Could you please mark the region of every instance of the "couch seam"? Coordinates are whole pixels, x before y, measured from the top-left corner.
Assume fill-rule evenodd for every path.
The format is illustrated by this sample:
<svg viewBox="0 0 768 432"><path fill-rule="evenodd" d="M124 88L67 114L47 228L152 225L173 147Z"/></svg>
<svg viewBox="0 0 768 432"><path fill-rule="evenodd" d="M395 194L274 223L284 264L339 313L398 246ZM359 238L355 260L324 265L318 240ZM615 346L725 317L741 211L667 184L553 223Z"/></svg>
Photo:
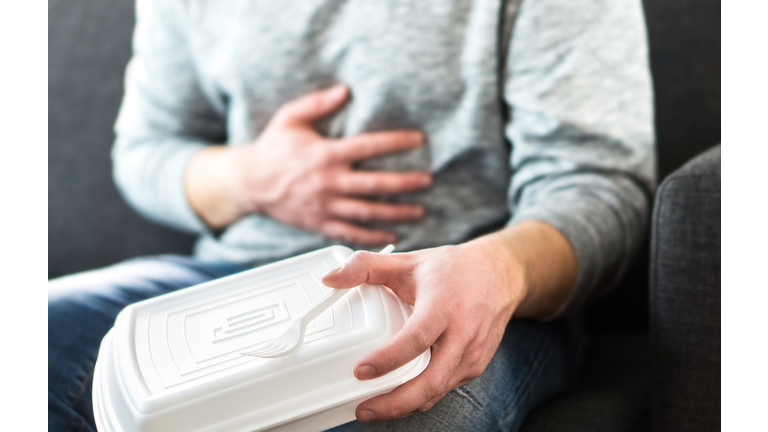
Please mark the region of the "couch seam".
<svg viewBox="0 0 768 432"><path fill-rule="evenodd" d="M659 228L658 219L665 204L665 192L674 178L670 176L660 185L656 195L657 201L653 212L652 223L652 240L650 269L652 273L650 280L652 285L650 290L649 307L649 345L649 349L651 368L651 389L652 387L650 406L651 412L653 405L653 393L657 385L654 371L658 370L658 362L656 350L659 349L660 341L658 337L658 323L654 311L657 310L656 303L658 296L658 278Z"/></svg>

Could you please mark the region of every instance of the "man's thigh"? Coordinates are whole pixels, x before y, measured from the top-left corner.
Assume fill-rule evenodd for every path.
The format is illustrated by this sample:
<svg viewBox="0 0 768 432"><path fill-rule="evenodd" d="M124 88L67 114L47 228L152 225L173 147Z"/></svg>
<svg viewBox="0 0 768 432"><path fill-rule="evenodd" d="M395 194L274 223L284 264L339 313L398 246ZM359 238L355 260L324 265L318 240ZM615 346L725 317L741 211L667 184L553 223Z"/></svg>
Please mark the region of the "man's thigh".
<svg viewBox="0 0 768 432"><path fill-rule="evenodd" d="M91 389L92 373L102 338L113 325L116 317L122 309L133 303L231 274L247 269L238 265L204 264L190 258L175 256L161 256L131 260L106 268L77 274L49 281L48 319L49 431L95 430L92 410Z"/></svg>
<svg viewBox="0 0 768 432"><path fill-rule="evenodd" d="M376 431L399 432L445 431L514 431L519 428L527 413L540 403L569 389L576 371L582 340L581 325L578 318L550 323L544 323L527 320L513 320L508 326L499 348L481 376L469 383L448 393L445 397L428 411L396 420L363 424L356 421L334 428L332 432L371 432Z"/></svg>

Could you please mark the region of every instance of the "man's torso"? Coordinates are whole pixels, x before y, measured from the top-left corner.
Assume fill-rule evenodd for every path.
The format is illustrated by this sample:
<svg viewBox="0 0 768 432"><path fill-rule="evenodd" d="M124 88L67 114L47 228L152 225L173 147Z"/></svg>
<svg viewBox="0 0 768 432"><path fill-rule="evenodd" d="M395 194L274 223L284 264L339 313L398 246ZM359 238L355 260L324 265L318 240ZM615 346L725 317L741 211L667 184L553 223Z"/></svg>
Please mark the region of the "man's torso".
<svg viewBox="0 0 768 432"><path fill-rule="evenodd" d="M498 1L423 1L301 0L280 2L235 0L226 2L190 1L187 6L185 35L203 90L226 122L225 138L228 145L241 145L254 141L278 108L291 99L338 82L349 85L353 98L345 109L317 126L328 136L352 136L362 132L414 128L425 132L427 144L415 150L371 159L358 165L358 169L403 171L428 169L434 176L434 185L428 192L381 198L390 202L419 202L426 207L428 215L421 223L385 226L400 236L399 251L462 242L507 221L506 195L509 184L509 147L503 137L498 78L500 5ZM289 227L254 214L233 224L219 238L203 237L198 244L196 254L204 260L268 261L325 246L333 241L320 235Z"/></svg>

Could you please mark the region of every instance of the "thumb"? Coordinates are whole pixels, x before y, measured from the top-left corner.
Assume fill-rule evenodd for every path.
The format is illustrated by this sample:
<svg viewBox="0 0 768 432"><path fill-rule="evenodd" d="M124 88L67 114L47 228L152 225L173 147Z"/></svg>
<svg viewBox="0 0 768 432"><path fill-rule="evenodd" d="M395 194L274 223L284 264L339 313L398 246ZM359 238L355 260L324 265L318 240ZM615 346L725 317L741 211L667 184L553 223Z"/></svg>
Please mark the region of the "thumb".
<svg viewBox="0 0 768 432"><path fill-rule="evenodd" d="M343 84L338 84L328 88L312 92L291 101L282 106L276 114L276 120L288 123L297 122L304 123L311 123L335 111L341 107L347 99L349 95L349 88Z"/></svg>
<svg viewBox="0 0 768 432"><path fill-rule="evenodd" d="M356 251L340 268L329 271L322 278L322 283L331 288L350 288L364 283L385 285L396 292L407 284L407 276L410 272L412 259L406 254L382 254L365 251Z"/></svg>

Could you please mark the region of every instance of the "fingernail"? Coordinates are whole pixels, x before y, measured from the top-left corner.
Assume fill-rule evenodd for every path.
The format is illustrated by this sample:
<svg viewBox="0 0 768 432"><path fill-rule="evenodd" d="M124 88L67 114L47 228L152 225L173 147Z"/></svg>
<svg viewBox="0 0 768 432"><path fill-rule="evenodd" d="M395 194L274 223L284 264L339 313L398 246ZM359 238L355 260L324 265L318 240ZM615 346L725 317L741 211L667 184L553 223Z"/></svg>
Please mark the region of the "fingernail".
<svg viewBox="0 0 768 432"><path fill-rule="evenodd" d="M421 208L415 208L411 210L411 216L414 218L418 218L423 217L424 213L424 210Z"/></svg>
<svg viewBox="0 0 768 432"><path fill-rule="evenodd" d="M370 422L375 421L376 417L374 413L372 411L366 410L362 410L358 416L358 420L361 422Z"/></svg>
<svg viewBox="0 0 768 432"><path fill-rule="evenodd" d="M363 365L358 367L356 371L356 377L360 380L366 380L375 378L375 370L372 366L368 365Z"/></svg>
<svg viewBox="0 0 768 432"><path fill-rule="evenodd" d="M422 143L424 138L422 133L420 132L414 132L410 134L409 138L409 142L412 144L418 144Z"/></svg>
<svg viewBox="0 0 768 432"><path fill-rule="evenodd" d="M422 187L426 187L430 185L431 183L431 177L429 176L422 176L419 181L420 186Z"/></svg>
<svg viewBox="0 0 768 432"><path fill-rule="evenodd" d="M339 97L343 95L346 91L346 86L343 84L336 84L329 89L329 96L334 97Z"/></svg>

